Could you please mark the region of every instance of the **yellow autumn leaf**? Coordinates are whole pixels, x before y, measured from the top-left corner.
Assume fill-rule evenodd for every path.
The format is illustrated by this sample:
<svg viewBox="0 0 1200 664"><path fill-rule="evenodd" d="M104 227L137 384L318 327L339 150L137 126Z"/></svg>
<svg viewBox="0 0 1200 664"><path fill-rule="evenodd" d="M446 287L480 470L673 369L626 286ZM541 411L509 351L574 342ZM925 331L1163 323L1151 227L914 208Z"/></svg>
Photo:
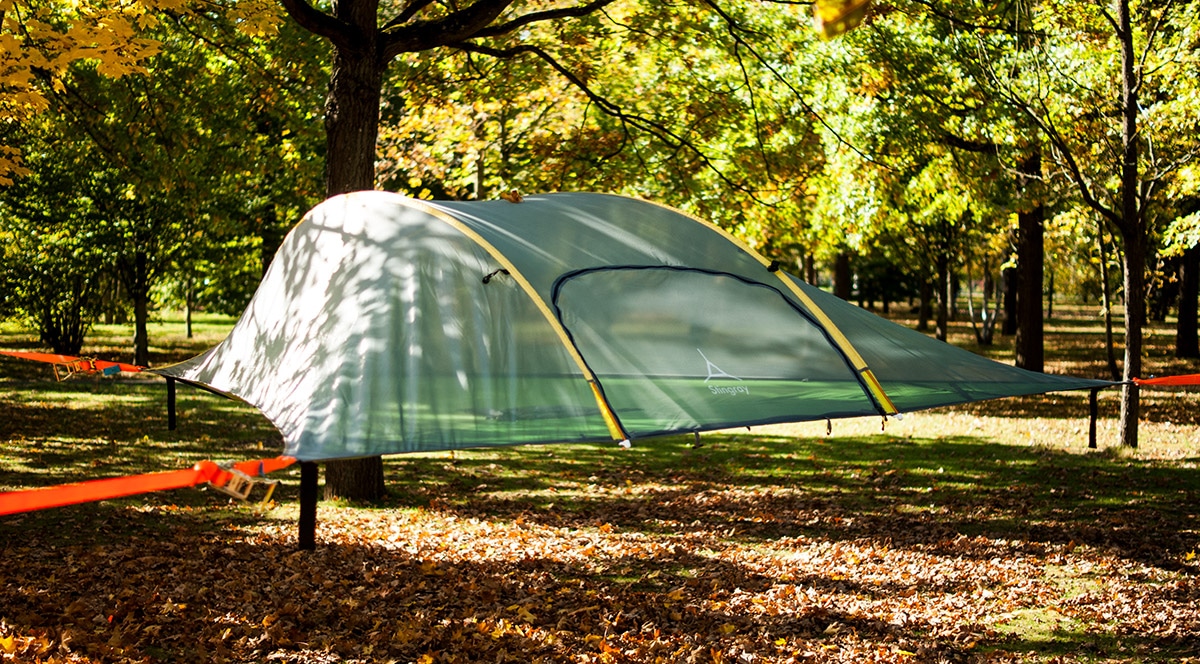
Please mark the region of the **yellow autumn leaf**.
<svg viewBox="0 0 1200 664"><path fill-rule="evenodd" d="M6 637L0 637L0 651L11 654L15 652L16 648L15 637L11 636Z"/></svg>
<svg viewBox="0 0 1200 664"><path fill-rule="evenodd" d="M1185 555L1185 561L1189 562L1196 559L1197 555L1196 551L1192 550Z"/></svg>
<svg viewBox="0 0 1200 664"><path fill-rule="evenodd" d="M823 38L828 39L842 34L852 29L860 23L870 4L870 0L817 0L814 4L814 26Z"/></svg>

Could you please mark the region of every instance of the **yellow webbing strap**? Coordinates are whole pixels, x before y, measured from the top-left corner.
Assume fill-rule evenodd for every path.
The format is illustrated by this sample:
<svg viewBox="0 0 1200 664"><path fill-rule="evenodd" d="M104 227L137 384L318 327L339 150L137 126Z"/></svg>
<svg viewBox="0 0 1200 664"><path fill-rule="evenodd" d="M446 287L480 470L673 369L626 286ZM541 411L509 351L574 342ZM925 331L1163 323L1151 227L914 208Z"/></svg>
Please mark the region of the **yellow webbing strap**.
<svg viewBox="0 0 1200 664"><path fill-rule="evenodd" d="M613 439L618 441L627 440L628 436L616 415L606 400L596 377L588 366L558 319L537 291L517 268L503 253L474 230L450 214L438 208L416 200L409 200L405 202L432 215L462 233L482 248L498 262L530 298L549 324L584 376L591 388L604 421Z"/></svg>
<svg viewBox="0 0 1200 664"><path fill-rule="evenodd" d="M800 301L817 320L851 364L884 416L895 415L899 412L865 361L842 332L816 303L784 273L775 269L774 274L790 293ZM773 263L724 229L717 225L673 208L655 203L686 217L714 231L769 269Z"/></svg>

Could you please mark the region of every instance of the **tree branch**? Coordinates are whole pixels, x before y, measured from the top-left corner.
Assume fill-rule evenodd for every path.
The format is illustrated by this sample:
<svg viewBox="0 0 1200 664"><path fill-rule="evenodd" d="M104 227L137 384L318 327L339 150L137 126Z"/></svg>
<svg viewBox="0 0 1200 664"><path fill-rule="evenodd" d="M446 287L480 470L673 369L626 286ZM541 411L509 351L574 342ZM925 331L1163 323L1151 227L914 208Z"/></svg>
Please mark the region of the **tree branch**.
<svg viewBox="0 0 1200 664"><path fill-rule="evenodd" d="M842 136L840 132L829 124L808 102L788 77L783 76L776 68L739 34L739 32L754 33L743 28L719 6L715 0L703 0L705 4L725 20L729 30L730 36L734 39L736 44L747 49L758 63L764 67L779 82L785 86L804 109L808 113L833 136L836 141L850 149L866 162L875 162L875 159L865 153Z"/></svg>
<svg viewBox="0 0 1200 664"><path fill-rule="evenodd" d="M468 42L462 42L451 46L469 53L475 53L503 59L511 59L521 55L532 55L545 62L567 80L605 114L621 122L623 127L630 127L647 132L675 150L685 150L696 156L714 175L732 189L754 196L753 192L743 184L733 180L724 172L696 145L661 122L635 113L630 113L595 91L584 81L542 48L526 44L504 49L499 49Z"/></svg>
<svg viewBox="0 0 1200 664"><path fill-rule="evenodd" d="M510 21L485 28L473 36L477 37L493 37L508 34L522 27L535 23L566 18L576 18L588 15L612 4L617 0L593 0L580 6L534 12L516 18Z"/></svg>
<svg viewBox="0 0 1200 664"><path fill-rule="evenodd" d="M358 40L359 35L354 27L338 19L315 8L305 0L280 0L282 5L291 18L307 31L330 40L334 45L340 48L346 47Z"/></svg>
<svg viewBox="0 0 1200 664"><path fill-rule="evenodd" d="M403 8L400 14L387 25L384 26L385 31L389 25L394 24L399 25L407 22L413 18L414 16L434 2L436 0L412 0L409 4Z"/></svg>
<svg viewBox="0 0 1200 664"><path fill-rule="evenodd" d="M400 22L403 13L384 25L382 32L381 54L386 61L402 53L424 51L443 46L451 46L475 37L495 21L515 0L477 0L466 8L458 10L438 19L405 23Z"/></svg>

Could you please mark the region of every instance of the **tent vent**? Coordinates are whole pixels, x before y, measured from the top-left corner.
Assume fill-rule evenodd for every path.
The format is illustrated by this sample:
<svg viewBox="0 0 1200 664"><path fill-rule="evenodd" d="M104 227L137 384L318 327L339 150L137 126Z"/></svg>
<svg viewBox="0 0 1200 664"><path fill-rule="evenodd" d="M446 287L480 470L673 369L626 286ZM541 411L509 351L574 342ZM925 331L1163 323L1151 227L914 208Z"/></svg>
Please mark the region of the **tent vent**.
<svg viewBox="0 0 1200 664"><path fill-rule="evenodd" d="M489 273L482 278L482 282L485 284L489 284L493 277L499 274L509 275L510 273L507 269L501 268Z"/></svg>

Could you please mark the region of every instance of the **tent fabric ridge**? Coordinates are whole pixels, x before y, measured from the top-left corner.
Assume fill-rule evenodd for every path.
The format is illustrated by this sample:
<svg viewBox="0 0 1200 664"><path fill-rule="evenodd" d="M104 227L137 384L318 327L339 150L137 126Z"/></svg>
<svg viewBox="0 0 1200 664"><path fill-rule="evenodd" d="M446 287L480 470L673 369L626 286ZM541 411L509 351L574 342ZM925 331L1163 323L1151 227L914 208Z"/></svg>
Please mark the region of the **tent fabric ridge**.
<svg viewBox="0 0 1200 664"><path fill-rule="evenodd" d="M536 290L515 264L496 247L479 233L440 207L419 200L404 198L405 203L416 209L423 211L454 228L482 248L502 266L499 271L508 274L520 287L530 299L553 329L560 340L591 386L600 412L614 440L627 440L628 436L600 387L595 376L578 351L566 330ZM488 283L490 279L485 278L483 283Z"/></svg>

